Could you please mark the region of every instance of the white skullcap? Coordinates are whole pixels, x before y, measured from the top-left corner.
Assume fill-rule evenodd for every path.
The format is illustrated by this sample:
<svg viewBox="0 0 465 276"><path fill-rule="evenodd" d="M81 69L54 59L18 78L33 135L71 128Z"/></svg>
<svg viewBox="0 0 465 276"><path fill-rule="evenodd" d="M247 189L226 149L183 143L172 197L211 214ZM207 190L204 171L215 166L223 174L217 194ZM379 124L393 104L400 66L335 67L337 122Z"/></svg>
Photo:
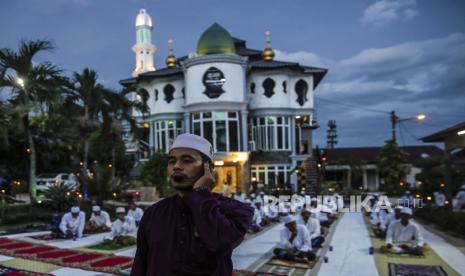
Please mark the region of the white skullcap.
<svg viewBox="0 0 465 276"><path fill-rule="evenodd" d="M405 207L401 209L401 213L411 215L413 215L413 212L411 208Z"/></svg>
<svg viewBox="0 0 465 276"><path fill-rule="evenodd" d="M286 224L296 221L295 217L291 215L286 215L283 219L284 224Z"/></svg>
<svg viewBox="0 0 465 276"><path fill-rule="evenodd" d="M174 141L169 150L170 151L177 148L188 148L196 150L202 153L207 156L210 160L213 160L213 151L211 143L209 141L202 137L197 135L186 133L185 133L178 136L177 137Z"/></svg>
<svg viewBox="0 0 465 276"><path fill-rule="evenodd" d="M254 204L258 203L262 203L262 200L258 198L254 200L253 203L256 203Z"/></svg>
<svg viewBox="0 0 465 276"><path fill-rule="evenodd" d="M256 196L256 194L255 193L251 193L250 196L250 197L255 198Z"/></svg>
<svg viewBox="0 0 465 276"><path fill-rule="evenodd" d="M264 195L265 194L262 190L260 193L260 195ZM465 186L464 184L463 186Z"/></svg>
<svg viewBox="0 0 465 276"><path fill-rule="evenodd" d="M116 209L116 213L126 213L125 208L123 207L117 207Z"/></svg>
<svg viewBox="0 0 465 276"><path fill-rule="evenodd" d="M461 190L465 190L465 185L464 183L461 187Z"/></svg>
<svg viewBox="0 0 465 276"><path fill-rule="evenodd" d="M252 204L252 201L250 199L246 199L244 202L248 204Z"/></svg>
<svg viewBox="0 0 465 276"><path fill-rule="evenodd" d="M100 206L96 205L95 204L92 208L93 213L94 212L98 212L102 210L101 209Z"/></svg>
<svg viewBox="0 0 465 276"><path fill-rule="evenodd" d="M77 206L75 206L71 208L71 213L79 213L80 212L80 208Z"/></svg>
<svg viewBox="0 0 465 276"><path fill-rule="evenodd" d="M412 193L408 190L404 193L406 194L410 194Z"/></svg>

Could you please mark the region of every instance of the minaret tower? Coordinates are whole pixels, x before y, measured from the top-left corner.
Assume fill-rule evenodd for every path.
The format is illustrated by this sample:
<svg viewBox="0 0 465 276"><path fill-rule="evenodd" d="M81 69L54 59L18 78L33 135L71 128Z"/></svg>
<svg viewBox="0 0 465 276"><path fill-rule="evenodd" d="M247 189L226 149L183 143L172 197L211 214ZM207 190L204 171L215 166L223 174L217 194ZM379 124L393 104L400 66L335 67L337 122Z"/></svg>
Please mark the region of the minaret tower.
<svg viewBox="0 0 465 276"><path fill-rule="evenodd" d="M149 71L155 71L156 69L154 63L153 57L157 49L151 42L151 31L153 28L151 17L147 14L145 9L141 9L137 15L135 24L136 28L136 44L132 48L136 56L136 65L134 70L131 76L135 77L142 73Z"/></svg>

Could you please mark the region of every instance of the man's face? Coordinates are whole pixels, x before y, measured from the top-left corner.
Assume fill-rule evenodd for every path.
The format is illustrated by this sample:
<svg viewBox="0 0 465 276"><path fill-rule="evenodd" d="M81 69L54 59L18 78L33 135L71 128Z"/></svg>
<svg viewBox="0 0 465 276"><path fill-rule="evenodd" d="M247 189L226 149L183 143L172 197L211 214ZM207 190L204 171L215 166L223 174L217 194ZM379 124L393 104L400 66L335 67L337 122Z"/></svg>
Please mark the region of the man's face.
<svg viewBox="0 0 465 276"><path fill-rule="evenodd" d="M173 188L180 190L188 190L192 188L197 180L202 176L204 171L202 157L200 153L193 149L185 148L177 148L172 150L169 154L168 169L168 175L170 178L170 182Z"/></svg>
<svg viewBox="0 0 465 276"><path fill-rule="evenodd" d="M117 213L118 220L119 219L122 221L126 220L125 219L125 213L124 212L121 212Z"/></svg>
<svg viewBox="0 0 465 276"><path fill-rule="evenodd" d="M291 221L293 222L287 223L285 226L290 230L288 231L294 232L296 231L297 225L295 221Z"/></svg>
<svg viewBox="0 0 465 276"><path fill-rule="evenodd" d="M396 218L400 218L401 210L397 208L395 210L395 216Z"/></svg>
<svg viewBox="0 0 465 276"><path fill-rule="evenodd" d="M101 212L102 211L94 211L95 216L100 216Z"/></svg>
<svg viewBox="0 0 465 276"><path fill-rule="evenodd" d="M75 218L77 218L79 214L77 211L76 213L72 213L72 216Z"/></svg>
<svg viewBox="0 0 465 276"><path fill-rule="evenodd" d="M131 210L135 210L136 209L136 205L131 203L130 205L129 203L129 207Z"/></svg>
<svg viewBox="0 0 465 276"><path fill-rule="evenodd" d="M308 218L309 220L311 213L306 210L304 210L301 214L302 218L306 221L308 221Z"/></svg>
<svg viewBox="0 0 465 276"><path fill-rule="evenodd" d="M400 216L401 223L404 225L407 225L408 224L411 217L409 214L401 213Z"/></svg>

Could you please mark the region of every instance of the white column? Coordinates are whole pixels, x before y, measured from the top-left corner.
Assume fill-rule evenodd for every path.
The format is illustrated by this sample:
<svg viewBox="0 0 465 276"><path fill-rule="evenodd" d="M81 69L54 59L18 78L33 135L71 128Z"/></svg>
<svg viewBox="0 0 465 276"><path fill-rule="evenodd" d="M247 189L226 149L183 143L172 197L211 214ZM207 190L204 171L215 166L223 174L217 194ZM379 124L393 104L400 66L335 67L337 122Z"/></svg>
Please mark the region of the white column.
<svg viewBox="0 0 465 276"><path fill-rule="evenodd" d="M153 121L152 120L149 124L149 144L150 150L149 148L150 154L153 154L155 151L155 144L154 129L155 122Z"/></svg>
<svg viewBox="0 0 465 276"><path fill-rule="evenodd" d="M184 129L185 133L191 133L190 126L191 126L190 121L190 114L189 112L185 112L184 115Z"/></svg>
<svg viewBox="0 0 465 276"><path fill-rule="evenodd" d="M296 155L296 147L297 145L295 143L295 131L296 127L295 124L295 120L293 116L290 117L291 123L290 127L291 135L291 143L292 155Z"/></svg>
<svg viewBox="0 0 465 276"><path fill-rule="evenodd" d="M248 149L248 111L246 110L241 110L241 131L242 147L242 151L247 151Z"/></svg>
<svg viewBox="0 0 465 276"><path fill-rule="evenodd" d="M367 171L365 167L363 170L363 186L365 190L368 188L367 177Z"/></svg>

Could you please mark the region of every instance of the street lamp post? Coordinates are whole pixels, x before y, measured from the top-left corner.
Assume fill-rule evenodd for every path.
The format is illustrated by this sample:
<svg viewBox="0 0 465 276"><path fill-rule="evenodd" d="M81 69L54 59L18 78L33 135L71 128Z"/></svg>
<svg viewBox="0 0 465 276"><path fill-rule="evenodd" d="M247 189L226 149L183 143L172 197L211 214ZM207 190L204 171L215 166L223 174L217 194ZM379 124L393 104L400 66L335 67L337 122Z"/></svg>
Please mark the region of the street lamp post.
<svg viewBox="0 0 465 276"><path fill-rule="evenodd" d="M400 118L396 115L394 110L392 110L390 114L391 119L392 135L392 139L395 143L396 141L396 125L401 122L415 119L419 121L421 121L425 119L426 117L426 115L422 114L420 114L414 117L404 118Z"/></svg>

